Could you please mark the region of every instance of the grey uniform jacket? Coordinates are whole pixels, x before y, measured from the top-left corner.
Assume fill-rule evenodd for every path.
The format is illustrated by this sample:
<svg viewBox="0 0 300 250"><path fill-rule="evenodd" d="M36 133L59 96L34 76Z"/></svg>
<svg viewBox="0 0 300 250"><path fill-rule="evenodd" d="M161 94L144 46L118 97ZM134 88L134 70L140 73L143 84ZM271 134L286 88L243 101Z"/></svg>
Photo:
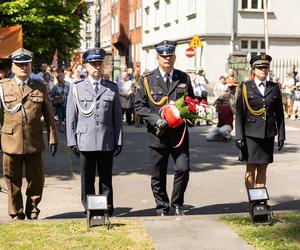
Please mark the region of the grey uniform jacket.
<svg viewBox="0 0 300 250"><path fill-rule="evenodd" d="M72 85L68 96L66 116L67 144L69 146L77 145L80 151L109 151L114 150L115 146L122 145L122 111L120 103L118 88L116 84L107 80L102 80L97 94L94 89L88 78L77 82ZM95 106L91 115L87 117L83 115L78 109L73 92L73 87L76 87L78 96L78 103L83 110L88 110L95 102Z"/></svg>

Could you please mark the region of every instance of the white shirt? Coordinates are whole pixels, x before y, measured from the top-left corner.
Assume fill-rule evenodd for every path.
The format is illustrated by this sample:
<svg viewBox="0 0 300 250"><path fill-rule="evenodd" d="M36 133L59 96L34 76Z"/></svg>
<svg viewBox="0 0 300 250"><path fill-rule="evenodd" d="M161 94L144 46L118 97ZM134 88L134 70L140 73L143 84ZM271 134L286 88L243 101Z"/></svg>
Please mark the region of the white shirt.
<svg viewBox="0 0 300 250"><path fill-rule="evenodd" d="M166 82L167 78L166 74L168 73L164 72L159 66L160 75L161 74L165 82ZM169 78L170 84L172 82L172 78L174 70L172 68L172 70L169 74Z"/></svg>
<svg viewBox="0 0 300 250"><path fill-rule="evenodd" d="M17 77L15 75L15 77L17 84L24 88L27 84L29 79L28 77L25 81L23 81Z"/></svg>
<svg viewBox="0 0 300 250"><path fill-rule="evenodd" d="M89 80L89 81L92 85L92 86L95 90L96 86L96 82L98 82L98 89L101 87L99 86L101 81L101 78L98 79L100 80L94 80L92 77L88 76Z"/></svg>
<svg viewBox="0 0 300 250"><path fill-rule="evenodd" d="M257 87L262 95L264 95L265 91L265 89L267 81L265 80L262 81L256 78L255 77L254 82L255 82ZM262 83L264 84L261 84Z"/></svg>

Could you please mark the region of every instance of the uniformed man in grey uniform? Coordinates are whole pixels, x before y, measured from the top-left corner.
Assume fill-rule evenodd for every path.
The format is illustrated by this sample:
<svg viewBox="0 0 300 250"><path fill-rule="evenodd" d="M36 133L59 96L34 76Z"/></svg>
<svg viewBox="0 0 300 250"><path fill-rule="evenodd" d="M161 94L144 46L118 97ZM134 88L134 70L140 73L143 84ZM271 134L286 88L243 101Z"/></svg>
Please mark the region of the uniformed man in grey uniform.
<svg viewBox="0 0 300 250"><path fill-rule="evenodd" d="M86 210L86 196L89 194L95 194L95 189L94 185L96 169L99 176L99 194L103 194L107 195L108 203L108 213L111 217L114 211L113 200L112 175L113 157L121 153L122 145L122 112L117 85L110 81L102 79L103 71L103 62L105 55L105 50L98 48L86 51L83 55L83 61L88 73L88 77L73 84L70 90L67 103L66 125L67 135L67 143L75 155L80 156L81 174L81 199L84 207Z"/></svg>

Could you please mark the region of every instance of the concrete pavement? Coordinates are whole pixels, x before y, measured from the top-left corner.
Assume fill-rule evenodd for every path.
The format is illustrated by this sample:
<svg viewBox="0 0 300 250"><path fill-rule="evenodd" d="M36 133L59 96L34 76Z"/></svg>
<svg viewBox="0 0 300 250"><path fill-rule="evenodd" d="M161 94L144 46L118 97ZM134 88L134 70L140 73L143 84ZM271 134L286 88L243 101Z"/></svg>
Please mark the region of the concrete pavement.
<svg viewBox="0 0 300 250"><path fill-rule="evenodd" d="M121 155L115 159L113 183L114 187L115 215L121 217L132 217L141 221L153 240L157 249L221 249L246 249L250 248L242 240L218 219L218 215L225 214L247 212L247 195L243 184L244 166L237 161L237 150L234 145L234 141L226 142L206 142L205 137L210 127L206 126L195 127L190 130L191 146L190 152L191 156L191 171L189 184L185 198L185 207L188 216L182 217L168 216L163 218L154 216L154 202L150 186L150 159L146 143L147 139L145 128L138 128L124 125L124 149ZM58 153L53 159L46 151L46 178L44 196L40 206L41 211L40 219L59 218L83 218L80 196L79 162L66 147L64 134L60 134L60 141ZM275 148L275 160L268 170L268 190L274 210L281 210L300 209L300 184L298 180L299 172L299 157L300 121L293 121L287 120L287 140L284 149L279 154ZM6 194L0 193L0 221L9 221L6 210ZM172 161L170 161L168 180L168 192L171 193L173 177ZM5 186L4 180L0 177L0 185ZM24 189L26 183L24 179Z"/></svg>

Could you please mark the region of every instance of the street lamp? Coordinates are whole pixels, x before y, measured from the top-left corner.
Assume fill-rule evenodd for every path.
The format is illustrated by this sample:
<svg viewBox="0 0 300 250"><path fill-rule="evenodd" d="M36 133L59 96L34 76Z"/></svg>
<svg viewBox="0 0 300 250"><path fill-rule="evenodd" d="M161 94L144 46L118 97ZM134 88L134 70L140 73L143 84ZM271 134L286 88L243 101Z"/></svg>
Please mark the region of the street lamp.
<svg viewBox="0 0 300 250"><path fill-rule="evenodd" d="M87 224L88 228L94 226L100 226L107 225L108 229L110 226L110 222L108 217L107 204L107 196L105 195L87 195ZM107 224L106 222L107 219Z"/></svg>
<svg viewBox="0 0 300 250"><path fill-rule="evenodd" d="M249 210L251 218L254 223L259 223L266 222L270 219L271 215L271 211L270 207L267 203L267 200L269 200L269 196L266 187L261 187L263 188L250 188L246 191L248 191L248 196L250 205Z"/></svg>

